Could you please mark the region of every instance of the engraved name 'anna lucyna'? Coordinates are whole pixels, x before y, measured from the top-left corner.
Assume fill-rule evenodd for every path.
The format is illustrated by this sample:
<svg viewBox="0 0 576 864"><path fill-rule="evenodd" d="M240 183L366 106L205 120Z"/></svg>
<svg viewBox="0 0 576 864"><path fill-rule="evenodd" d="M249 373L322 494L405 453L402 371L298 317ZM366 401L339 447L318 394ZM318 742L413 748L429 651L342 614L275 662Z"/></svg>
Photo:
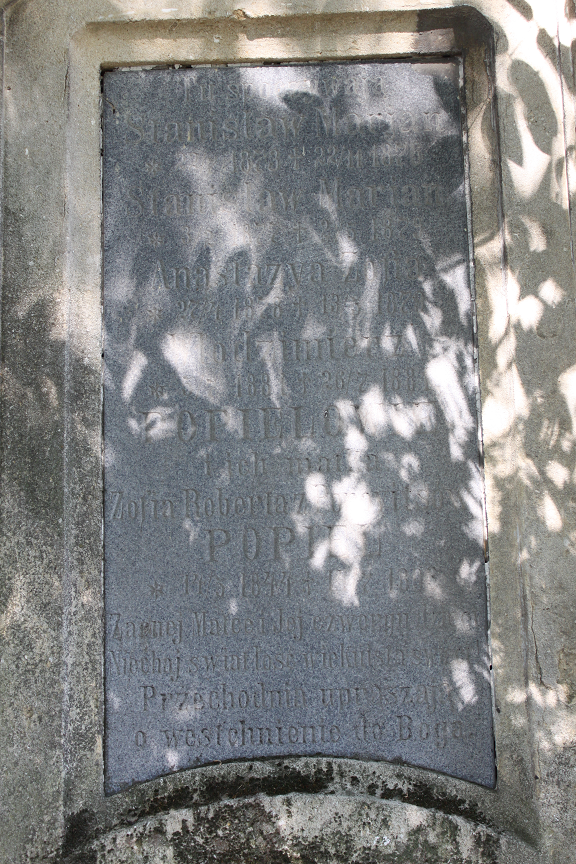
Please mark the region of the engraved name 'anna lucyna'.
<svg viewBox="0 0 576 864"><path fill-rule="evenodd" d="M361 303L359 291L367 278L386 289L379 298L378 314L393 315L425 310L425 295L416 291L427 267L422 256L401 254L393 247L386 254L360 262L351 262L345 270L326 260L290 261L262 264L241 264L237 259L229 262L215 275L208 267L187 263L183 253L176 261L168 257L158 258L152 271L151 287L155 291L183 292L195 299L185 301L194 305L180 307L179 311L191 320L202 316L222 320L222 309L211 297L201 306L198 299L210 288L240 288L249 286L259 293L272 288L282 280L291 292L291 303L285 305L291 316L299 319L307 308L306 302L315 303L315 310L330 316L358 312ZM234 299L233 320L253 320L262 315L262 310L253 296ZM327 289L317 295L300 296L297 289L321 286ZM384 214L379 219L380 227L387 226L390 236L392 231L392 220L390 214ZM277 304L268 304L276 321L282 312ZM359 337L357 343L359 348L367 348L370 343L369 337ZM402 285L394 291L389 285L400 281ZM346 346L354 346L355 342L349 339ZM330 359L337 359L332 348ZM353 356L349 349L345 356ZM435 298L437 304L443 298Z"/></svg>

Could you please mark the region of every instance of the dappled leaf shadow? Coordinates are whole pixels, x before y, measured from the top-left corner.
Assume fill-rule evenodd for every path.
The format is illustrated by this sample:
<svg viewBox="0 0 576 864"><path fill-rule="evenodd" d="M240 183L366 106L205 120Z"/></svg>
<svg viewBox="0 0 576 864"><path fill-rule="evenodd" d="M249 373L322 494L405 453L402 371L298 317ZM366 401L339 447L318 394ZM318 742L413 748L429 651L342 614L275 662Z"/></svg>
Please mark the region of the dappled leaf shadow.
<svg viewBox="0 0 576 864"><path fill-rule="evenodd" d="M143 777L212 760L287 752L313 752L404 759L491 784L493 775L484 563L484 526L465 187L455 63L339 65L106 74L105 174L105 465L109 781L112 790L125 781L126 747L116 743L129 721L142 723L142 693L149 719L140 735ZM189 649L218 652L195 660L166 658L168 673L202 693L212 679L227 692L208 713L207 739L205 748L184 744L196 736L197 706L165 702L165 732L158 735L158 689L140 668L138 696L124 669L126 649L150 651L150 641L136 638L146 616L162 614ZM236 742L235 714L246 697L249 724L259 716L253 690L259 671L258 652L280 651L261 687L278 687L289 673L286 695L271 697L267 712L291 707L299 741L284 742L276 727ZM234 662L219 653L227 625L236 628ZM353 700L354 729L339 716L344 700ZM180 624L182 591L189 597L191 614ZM256 654L245 628L258 621Z"/></svg>

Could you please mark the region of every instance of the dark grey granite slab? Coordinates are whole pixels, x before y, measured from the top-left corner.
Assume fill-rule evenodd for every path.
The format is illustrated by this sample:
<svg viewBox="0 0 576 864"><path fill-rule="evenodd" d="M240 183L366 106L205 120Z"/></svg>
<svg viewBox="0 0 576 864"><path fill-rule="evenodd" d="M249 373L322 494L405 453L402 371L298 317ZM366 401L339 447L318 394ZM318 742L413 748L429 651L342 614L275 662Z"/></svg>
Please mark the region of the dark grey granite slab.
<svg viewBox="0 0 576 864"><path fill-rule="evenodd" d="M104 73L104 361L106 689L106 786L108 792L179 769L224 760L312 754L401 761L491 786L495 778L484 554L483 485L480 464L467 216L457 61L113 71Z"/></svg>

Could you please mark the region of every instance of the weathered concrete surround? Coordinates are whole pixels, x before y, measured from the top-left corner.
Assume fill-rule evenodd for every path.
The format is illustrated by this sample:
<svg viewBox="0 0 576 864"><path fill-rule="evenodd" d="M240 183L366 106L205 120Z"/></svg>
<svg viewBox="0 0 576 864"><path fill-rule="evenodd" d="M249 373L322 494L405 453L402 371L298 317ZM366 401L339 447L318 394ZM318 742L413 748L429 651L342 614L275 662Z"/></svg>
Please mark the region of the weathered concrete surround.
<svg viewBox="0 0 576 864"><path fill-rule="evenodd" d="M488 0L467 5L405 2L245 3L80 2L23 0L3 6L2 186L2 356L3 366L2 453L1 714L0 861L132 862L271 861L456 862L576 862L576 522L576 358L570 193L574 191L573 4ZM118 66L433 55L464 52L488 516L497 788L490 790L434 773L386 763L307 758L220 765L187 771L105 798L103 790L101 367L101 266L100 69Z"/></svg>

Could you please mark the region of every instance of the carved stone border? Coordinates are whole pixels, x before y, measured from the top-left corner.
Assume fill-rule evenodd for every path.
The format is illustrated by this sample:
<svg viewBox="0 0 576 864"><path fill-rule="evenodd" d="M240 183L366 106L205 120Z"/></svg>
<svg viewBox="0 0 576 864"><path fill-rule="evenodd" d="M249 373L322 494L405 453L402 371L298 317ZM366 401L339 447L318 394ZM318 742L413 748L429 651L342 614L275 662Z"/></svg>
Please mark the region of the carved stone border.
<svg viewBox="0 0 576 864"><path fill-rule="evenodd" d="M101 390L97 376L87 377L85 369L102 369L101 311L100 74L104 68L177 64L377 58L462 55L464 64L481 380L493 362L489 331L489 291L505 289L502 280L503 254L497 107L494 96L492 34L484 19L470 9L447 12L368 13L277 18L87 24L76 33L69 46L66 158L66 349L64 462L65 468L64 534L65 573L63 616L64 691L63 752L65 819L69 826L69 850L95 833L166 810L262 793L272 795L300 792L367 795L435 808L443 813L466 817L496 830L532 840L537 823L532 798L532 735L527 706L521 719L498 715L500 695L513 688L525 688L524 620L518 609L522 595L513 513L508 534L490 537L490 589L493 630L501 647L494 664L495 722L498 782L494 791L430 772L383 763L361 763L350 760L295 758L245 763L194 769L140 785L107 799L103 793L103 704ZM488 494L487 509L489 532L493 502ZM488 482L493 466L488 455L485 468ZM513 430L510 434L510 453L514 454ZM87 439L92 458L86 458Z"/></svg>

